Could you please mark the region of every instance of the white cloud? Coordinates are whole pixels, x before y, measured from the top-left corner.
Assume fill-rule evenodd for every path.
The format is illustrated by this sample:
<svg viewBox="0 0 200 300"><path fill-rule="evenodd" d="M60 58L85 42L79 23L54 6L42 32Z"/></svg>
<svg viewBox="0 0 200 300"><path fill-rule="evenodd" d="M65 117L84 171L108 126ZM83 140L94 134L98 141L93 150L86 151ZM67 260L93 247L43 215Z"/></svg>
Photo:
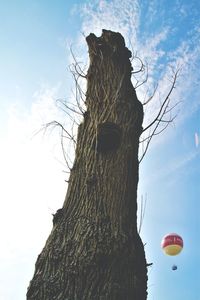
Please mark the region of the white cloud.
<svg viewBox="0 0 200 300"><path fill-rule="evenodd" d="M148 62L148 83L137 90L138 98L143 102L145 96L149 97L151 94L155 85L154 73L158 71L158 61L166 52L160 47L160 43L167 39L169 32L169 27L162 28L156 33L152 34L142 43L142 37L138 36L140 23L140 6L138 1L132 1L128 0L120 2L115 0L111 1L101 0L103 1L91 1L81 7L81 11L83 19L82 28L85 35L93 32L97 35L101 35L102 28L120 32L124 37L129 48L133 47L132 51L138 55L145 63ZM148 109L145 116L145 124L152 116L152 110L155 114L160 104L159 100L157 96L157 102L155 99L149 111ZM169 84L164 83L167 88ZM166 75L160 72L161 76ZM84 41L84 47L86 47L86 43ZM85 57L88 55L84 52ZM82 58L82 60L86 60L86 58ZM168 91L166 87L164 91ZM145 75L141 80L142 81L144 79ZM162 85L162 92L164 93ZM155 6L154 2L152 5Z"/></svg>
<svg viewBox="0 0 200 300"><path fill-rule="evenodd" d="M39 134L33 137L33 133L40 129L42 124L56 119L61 121L63 114L55 104L54 99L58 91L58 87L51 89L47 88L43 88L34 95L32 104L29 111L16 104L11 106L9 110L9 117L7 125L7 136L1 138L0 159L0 177L1 187L0 191L1 207L0 229L1 243L0 253L1 263L0 278L3 285L0 284L1 298L7 300L14 299L21 300L26 293L26 289L33 272L35 258L41 250L52 228L52 213L62 206L67 188L66 180L66 174L61 171L66 168L64 164L58 163L58 159L62 160L61 157L60 139L59 134L52 132L48 135ZM15 295L18 288L16 285L16 273L14 270L20 261L23 272L19 273L20 281L20 295ZM12 275L8 281L3 273L5 262L9 271ZM9 286L13 287L14 295L10 290Z"/></svg>
<svg viewBox="0 0 200 300"><path fill-rule="evenodd" d="M183 168L194 159L200 154L196 151L192 151L190 152L185 155L184 155L177 160L177 157L174 162L173 160L169 168L168 169L168 175L172 174L178 170Z"/></svg>
<svg viewBox="0 0 200 300"><path fill-rule="evenodd" d="M153 110L155 113L170 87L170 83L167 79L170 75L169 66L182 67L182 76L178 78L177 85L172 97L177 102L181 99L184 103L181 118L184 119L196 110L198 106L195 98L192 104L188 101L190 89L192 85L194 88L194 82L198 82L197 63L199 59L200 49L200 36L197 25L192 32L188 32L185 39L181 41L179 45L174 47L174 49L166 50L162 43L168 41L174 34L175 28L167 25L167 20L159 29L153 31L149 28L150 35L148 32L140 32L140 24L145 21L141 19L141 11L142 7L138 1L134 1L126 0L121 2L116 0L110 1L103 0L99 1L91 1L86 4L82 5L81 10L83 20L82 29L85 35L88 35L91 31L100 36L102 28L109 29L115 31L119 31L124 37L128 46L133 45L133 49L144 62L148 62L148 83L137 90L138 97L142 102L145 96L150 96L156 83L158 82L160 96L155 98L151 104L151 108L146 110L146 123L150 120ZM153 14L158 15L165 12L159 8L157 1L150 1L146 23L149 17ZM181 7L178 1L173 8L175 10ZM181 5L183 13L184 8ZM85 42L83 47L86 47Z"/></svg>
<svg viewBox="0 0 200 300"><path fill-rule="evenodd" d="M148 62L148 82L137 89L137 93L139 100L143 102L144 98L148 99L151 95L156 83L158 83L158 90L153 100L145 109L144 127L150 123L159 111L160 105L167 95L170 89L172 77L171 68L181 68L181 72L176 83L176 87L171 96L172 106L181 101L181 103L173 110L173 115L177 115L175 122L171 124L167 130L166 134L159 135L151 144L150 149L158 146L158 144L163 144L177 133L175 126L180 128L186 119L191 117L194 112L199 109L200 101L199 83L200 79L198 68L200 53L200 33L198 23L194 23L193 29L186 28L186 34L181 37L177 35L177 40L175 43L173 40L179 29L176 25L175 21L171 19L165 19L166 13L156 0L150 1L146 15L146 20L141 20L142 12L142 6L140 2L127 0L121 2L116 0L110 1L102 0L100 1L89 1L80 8L83 20L82 27L82 31L86 37L91 31L100 37L102 28L120 32L124 36L127 46L136 53L145 63ZM196 153L186 153L183 158L176 157L173 164L173 168L180 168L196 157ZM82 61L88 61L87 47L82 35L78 47L83 50L78 58ZM179 10L181 5L178 0L173 6L174 12ZM151 25L155 25L155 18L165 20L160 22L161 26L151 27ZM141 26L145 21L150 27L146 26L146 31L141 32ZM165 175L171 173L171 166L163 171ZM185 10L182 6L181 16L186 18Z"/></svg>
<svg viewBox="0 0 200 300"><path fill-rule="evenodd" d="M130 0L126 0L122 2L116 0L110 1L103 0L99 1L93 1L83 5L81 10L83 15L84 19L82 26L83 31L86 35L92 32L98 35L101 35L101 29L109 29L114 31L118 31L123 34L123 36L128 40L131 36L133 40L136 39L137 30L138 26L139 18L139 5L137 0L132 1Z"/></svg>
<svg viewBox="0 0 200 300"><path fill-rule="evenodd" d="M55 105L55 100L60 84L53 88L44 86L33 95L32 104L29 110L23 108L16 103L10 107L7 133L7 137L1 139L0 158L0 175L1 187L0 191L1 207L0 229L1 241L0 253L2 270L1 278L5 278L4 270L6 266L4 262L9 261L9 272L13 275L16 261L22 263L24 275L24 294L33 271L35 258L43 246L45 241L49 234L52 226L51 214L62 205L67 187L65 182L66 176L61 171L63 166L56 161L61 157L59 135L51 131L51 135L44 136L40 135L33 137L34 133L40 129L41 125L56 120L61 121L66 120L66 126L71 126L62 113ZM96 35L101 35L102 28L120 32L124 36L129 49L132 44L134 49L143 60L149 62L149 80L147 86L143 86L137 90L139 99L143 101L145 93L150 96L156 80L158 80L160 93L156 94L155 101L151 103L151 107L146 114L146 124L159 108L159 100L164 98L171 84L168 80L169 72L168 66L172 64L176 66L181 64L184 68L182 74L177 83L177 87L173 95L174 101L184 100L181 114L175 122L181 122L199 108L200 101L199 84L199 72L197 68L200 55L200 31L198 25L194 26L195 35L193 31L173 50L167 51L162 45L170 38L173 28L165 24L151 34L138 32L142 23L140 2L136 0L112 1L98 0L88 2L81 7L83 21L81 30L86 35L93 31ZM151 180L156 180L161 177L167 176L176 171L181 170L200 154L192 151L174 160L168 167L156 172L155 177L151 175ZM5 289L10 293L10 286L16 286L16 276L11 277L0 286L0 293L4 300L19 299L16 295L5 294ZM86 43L82 35L78 41L78 49L75 54L78 61L84 62L88 60ZM148 14L151 18L145 21L151 21L159 13L157 9L157 1L150 1ZM186 18L186 11L183 6L179 13ZM199 143L195 134L196 145ZM166 136L162 139L166 142ZM67 42L71 44L73 40Z"/></svg>

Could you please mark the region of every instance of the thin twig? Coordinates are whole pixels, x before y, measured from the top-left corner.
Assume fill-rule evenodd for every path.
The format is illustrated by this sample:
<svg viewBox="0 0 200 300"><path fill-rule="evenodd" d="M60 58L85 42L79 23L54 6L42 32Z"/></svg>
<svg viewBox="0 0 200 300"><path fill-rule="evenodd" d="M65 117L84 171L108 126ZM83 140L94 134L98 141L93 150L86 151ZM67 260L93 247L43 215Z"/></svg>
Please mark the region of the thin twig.
<svg viewBox="0 0 200 300"><path fill-rule="evenodd" d="M158 113L156 117L147 127L143 129L143 133L144 132L152 126L160 117L163 111L163 108L164 110L167 105L168 107L168 101L170 101L169 97L170 97L171 94L175 87L175 85L177 78L179 70L177 70L174 76L174 81L173 79L172 85L165 99L162 104Z"/></svg>

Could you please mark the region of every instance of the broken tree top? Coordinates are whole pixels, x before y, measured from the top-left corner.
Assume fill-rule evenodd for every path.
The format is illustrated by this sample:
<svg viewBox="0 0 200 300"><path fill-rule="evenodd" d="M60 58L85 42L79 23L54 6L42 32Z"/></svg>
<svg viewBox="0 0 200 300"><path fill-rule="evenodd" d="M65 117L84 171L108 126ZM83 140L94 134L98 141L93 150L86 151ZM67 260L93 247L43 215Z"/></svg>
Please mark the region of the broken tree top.
<svg viewBox="0 0 200 300"><path fill-rule="evenodd" d="M131 51L125 46L125 42L123 37L120 33L107 30L103 29L102 31L102 35L100 37L96 37L96 35L92 33L88 36L87 35L86 39L89 49L90 60L91 59L100 56L105 56L114 58L112 59L117 59L117 63L123 62L123 65L125 61L126 62L130 68L131 71L132 69L131 64L129 59L132 55Z"/></svg>

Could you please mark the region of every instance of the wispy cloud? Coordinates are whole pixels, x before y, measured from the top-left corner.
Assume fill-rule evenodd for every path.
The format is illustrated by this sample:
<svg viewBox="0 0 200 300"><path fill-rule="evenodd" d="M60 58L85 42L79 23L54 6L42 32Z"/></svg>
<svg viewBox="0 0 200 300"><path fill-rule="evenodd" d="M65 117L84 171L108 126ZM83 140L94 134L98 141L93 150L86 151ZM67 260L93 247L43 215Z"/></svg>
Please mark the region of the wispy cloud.
<svg viewBox="0 0 200 300"><path fill-rule="evenodd" d="M180 41L172 44L172 41L178 29L178 21L182 22L182 19L187 17L191 13L177 1L173 7L174 11L181 9L181 13L180 20L172 20L166 11L160 6L158 0L150 1L145 20L140 19L145 15L142 11L143 7L138 1L134 1L126 0L121 2L116 0L110 1L103 0L99 1L90 1L86 4L82 5L80 9L82 16L82 30L86 36L90 31L100 36L102 28L121 32L129 46L133 45L133 49L141 57L143 61L148 63L149 78L148 83L136 91L140 100L144 99L145 95L150 96L157 81L159 85L159 91L162 95L154 100L155 104L146 112L146 121L152 115L152 107L154 112L164 97L170 86L170 81L165 79L170 77L169 65L177 68L182 67L182 75L178 80L176 90L173 96L176 100L175 101L183 100L184 104L181 119L185 118L193 112L197 107L198 95L197 88L194 86L196 82L199 82L199 73L197 69L197 64L199 60L200 48L200 37L198 21L196 21L195 26L186 28L186 33ZM166 22L161 22L155 29L151 23L150 19L154 17L158 21L161 14ZM148 29L142 32L141 23L151 24L152 28L145 28ZM195 99L188 101L189 93L191 93L191 85L193 88L192 95L196 92ZM195 15L196 11L194 7L189 6Z"/></svg>
<svg viewBox="0 0 200 300"><path fill-rule="evenodd" d="M138 1L127 0L123 1L114 0L110 1L104 0L99 1L89 1L78 7L76 5L76 11L80 11L82 18L82 26L81 30L85 36L92 32L99 36L103 28L119 32L124 36L127 46L143 60L145 64L148 64L148 82L136 90L138 98L142 102L151 96L157 83L158 88L153 99L145 108L144 128L152 121L159 111L160 105L167 95L172 85L172 69L176 70L180 69L180 74L177 80L175 88L171 96L171 105L173 106L180 101L180 104L173 110L172 115L177 117L168 129L167 134L162 134L156 137L149 148L152 149L164 143L176 134L174 123L179 128L183 125L184 121L190 118L200 107L200 94L199 87L200 77L198 67L200 60L200 23L197 17L198 11L193 4L184 5L178 0L173 3L172 7L166 9L158 0L152 0L146 5ZM78 51L76 51L79 60L83 62L88 60L87 47L82 35L78 42ZM194 158L196 154L186 153L181 162L179 157L176 158L176 164L177 168L185 164ZM177 17L174 20L169 12L170 8ZM166 169L164 173L168 172Z"/></svg>
<svg viewBox="0 0 200 300"><path fill-rule="evenodd" d="M2 246L0 250L1 257L8 256L22 248L26 251L30 251L31 243L34 247L34 241L37 240L37 244L42 243L51 225L51 213L57 209L63 201L66 187L65 179L65 175L62 171L62 166L54 159L61 156L59 148L59 136L53 135L44 139L42 135L38 135L33 138L33 133L40 128L41 124L49 120L61 118L60 112L54 103L54 96L57 92L57 88L41 90L35 94L33 103L29 110L25 110L16 104L11 106L9 110L9 118L7 124L7 136L1 138L0 161L0 179L1 183L0 196L2 200L3 213L0 220L0 233L2 241ZM41 240L34 236L36 229L41 232ZM10 243L12 238L12 248L9 252L7 247ZM4 229L6 223L6 233Z"/></svg>
<svg viewBox="0 0 200 300"><path fill-rule="evenodd" d="M143 178L142 186L144 186L147 188L153 184L157 183L158 182L164 182L169 186L176 185L177 180L179 180L181 174L187 170L188 174L191 167L192 169L194 165L192 163L200 156L200 152L195 149L192 149L191 151L180 154L172 159L171 159L161 166L155 173L151 174L151 178Z"/></svg>
<svg viewBox="0 0 200 300"><path fill-rule="evenodd" d="M130 0L126 0L122 2L116 0L110 1L102 0L100 1L92 1L82 6L81 9L83 20L82 28L85 34L89 34L90 32L94 32L95 34L100 35L103 28L121 32L128 41L130 38L136 40L137 31L139 20L139 5L137 0L132 1Z"/></svg>
<svg viewBox="0 0 200 300"><path fill-rule="evenodd" d="M66 171L67 167L63 158L60 136L60 132L51 130L45 132L40 130L45 124L55 120L62 123L71 131L71 121L56 103L57 95L60 94L60 84L56 84L52 88L44 83L32 96L29 106L22 106L21 102L17 100L11 104L7 106L7 112L8 118L3 126L6 131L6 135L0 137L0 177L1 187L0 191L1 207L2 214L0 220L0 234L1 238L0 259L0 263L2 267L0 276L3 280L0 285L0 291L2 296L6 294L4 299L22 299L26 293L26 289L33 272L34 262L38 254L41 250L48 235L52 227L52 214L63 205L67 186L66 180L69 176L62 170ZM17 266L18 272L21 267L24 273L20 275L20 283L15 288L16 276L14 269L17 263L22 266ZM68 143L65 148L71 155L73 151ZM7 273L11 270L8 278L2 273L5 267ZM9 291L8 282L13 286L13 292ZM18 288L20 291L20 295L15 295Z"/></svg>
<svg viewBox="0 0 200 300"><path fill-rule="evenodd" d="M182 76L179 78L175 97L177 99L186 100L188 90L194 82L198 82L197 65L199 58L200 46L198 24L196 24L196 29L187 28L188 32L185 36L185 40L180 40L179 44L175 43L173 47L169 47L171 38L173 38L179 24L177 19L177 26L175 21L170 18L164 8L161 9L158 1L150 1L146 15L143 21L144 13L144 7L137 1L119 1L115 0L111 1L102 0L100 1L90 1L80 7L83 20L82 27L83 32L87 35L91 32L100 35L103 28L121 32L125 39L128 46L133 45L134 49L144 62L148 62L149 68L149 78L148 83L137 90L138 96L142 101L146 93L150 95L157 81L164 98L164 93L169 87L169 82L166 81L166 77L169 76L169 66L182 67ZM154 16L158 20L162 14L165 21L161 26L155 29L148 34L148 29L143 35L141 31L141 23L151 23L150 18ZM182 18L187 17L190 11L184 7L178 1L173 6L173 10L182 8L181 12ZM190 9L195 13L195 9L191 5ZM197 106L190 103L190 107ZM152 115L152 109L149 114ZM144 41L144 34L146 38ZM161 100L157 98L159 102Z"/></svg>

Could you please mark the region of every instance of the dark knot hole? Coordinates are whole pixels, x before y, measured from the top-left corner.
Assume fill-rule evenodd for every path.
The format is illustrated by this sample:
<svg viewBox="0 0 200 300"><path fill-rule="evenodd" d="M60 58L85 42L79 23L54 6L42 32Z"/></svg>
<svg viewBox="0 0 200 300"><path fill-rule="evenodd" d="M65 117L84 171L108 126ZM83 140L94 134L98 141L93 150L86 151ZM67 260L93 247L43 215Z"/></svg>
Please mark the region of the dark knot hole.
<svg viewBox="0 0 200 300"><path fill-rule="evenodd" d="M97 128L97 151L103 153L112 152L110 151L115 151L119 148L121 141L121 131L120 127L116 124L111 122L106 122L99 124Z"/></svg>

